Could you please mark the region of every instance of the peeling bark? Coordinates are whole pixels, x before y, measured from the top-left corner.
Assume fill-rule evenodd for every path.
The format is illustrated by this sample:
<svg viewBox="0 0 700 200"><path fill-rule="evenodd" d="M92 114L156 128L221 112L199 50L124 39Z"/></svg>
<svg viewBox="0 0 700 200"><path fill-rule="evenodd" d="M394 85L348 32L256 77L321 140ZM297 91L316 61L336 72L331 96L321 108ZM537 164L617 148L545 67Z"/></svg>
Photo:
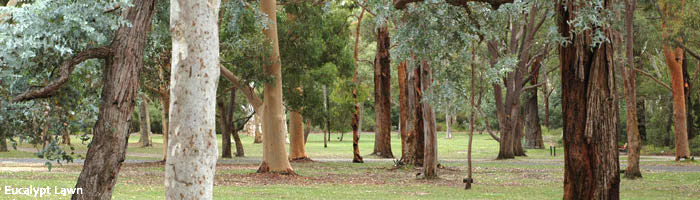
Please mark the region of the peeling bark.
<svg viewBox="0 0 700 200"><path fill-rule="evenodd" d="M557 21L559 28L559 33L571 40L570 44L558 47L561 64L562 90L562 104L564 125L563 130L563 139L565 155L564 190L564 199L619 199L620 182L616 130L617 123L616 119L617 107L615 107L614 60L613 43L607 42L592 47L591 40L594 31L601 31L610 39L611 31L607 28L593 26L593 30L575 33L569 23L577 14L583 4L580 0L557 2L557 11L561 17ZM612 9L612 1L604 0L602 9Z"/></svg>
<svg viewBox="0 0 700 200"><path fill-rule="evenodd" d="M375 137L374 150L372 154L382 158L394 158L391 147L391 130L390 107L390 53L389 55L390 42L388 27L384 26L377 28L377 51L374 64L375 102L376 118Z"/></svg>

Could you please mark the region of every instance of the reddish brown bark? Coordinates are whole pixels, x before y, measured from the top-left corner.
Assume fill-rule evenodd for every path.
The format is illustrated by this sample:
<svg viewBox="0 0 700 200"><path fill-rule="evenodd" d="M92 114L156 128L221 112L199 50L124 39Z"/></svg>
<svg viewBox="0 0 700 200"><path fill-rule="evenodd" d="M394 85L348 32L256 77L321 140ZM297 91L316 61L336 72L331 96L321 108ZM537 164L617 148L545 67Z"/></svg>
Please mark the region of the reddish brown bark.
<svg viewBox="0 0 700 200"><path fill-rule="evenodd" d="M407 61L402 61L398 66L398 79L399 91L400 113L400 120L399 124L400 130L402 153L401 161L406 162L406 158L408 154L408 144L407 138L408 140L407 121L408 116L407 109L408 106L407 101L407 97L408 93L407 82L408 76L406 71L407 69Z"/></svg>
<svg viewBox="0 0 700 200"><path fill-rule="evenodd" d="M619 189L620 185L616 130L616 122L617 108L614 103L615 93L613 58L613 44L606 42L592 47L591 40L594 31L602 31L609 39L611 35L609 28L592 26L593 30L576 33L568 22L574 19L583 4L580 0L557 2L559 34L572 40L568 45L559 47L562 81L563 137L565 156L564 191L563 199L619 199ZM604 0L603 5L605 9L612 9L612 1Z"/></svg>
<svg viewBox="0 0 700 200"><path fill-rule="evenodd" d="M72 199L110 199L112 194L117 175L125 158L129 131L128 123L131 119L134 107L133 103L138 94L139 84L139 73L143 65L144 48L147 40L147 34L151 26L151 19L157 2L153 0L133 1L134 6L127 10L124 18L132 24L128 26L122 26L117 31L110 47L111 53L106 60L103 72L102 103L99 110L98 117L93 133L94 137L88 150L83 168L75 187L82 188L84 193L72 195Z"/></svg>
<svg viewBox="0 0 700 200"><path fill-rule="evenodd" d="M543 149L544 147L542 136L541 127L539 121L538 103L537 90L532 90L528 92L526 97L525 108L526 133L525 135L526 145L528 148L539 149ZM537 65L540 65L540 62L538 58L531 67L531 71L530 73L533 77L530 83L532 85L538 84L538 80L539 72Z"/></svg>
<svg viewBox="0 0 700 200"><path fill-rule="evenodd" d="M636 0L625 0L626 13L625 14L625 23L626 35L625 37L627 64L629 68L623 68L624 76L623 75L626 106L626 118L628 146L628 163L625 175L626 178L633 179L642 177L639 167L639 157L641 146L641 140L637 121L637 115L636 84L635 86L636 73L633 69L635 68L634 58L633 23Z"/></svg>
<svg viewBox="0 0 700 200"><path fill-rule="evenodd" d="M377 28L377 51L374 64L375 102L376 121L375 136L374 150L372 154L384 158L394 158L390 144L391 139L390 98L390 53L389 55L390 41L389 34L387 25Z"/></svg>
<svg viewBox="0 0 700 200"><path fill-rule="evenodd" d="M354 61L355 67L353 77L353 82L355 85L352 90L354 107L353 114L353 119L351 125L353 132L353 163L364 163L359 151L359 132L361 131L360 126L361 122L360 115L360 107L358 101L357 88L359 87L359 83L357 78L358 72L358 64L357 66L358 59L358 55L359 37L361 28L361 24L365 11L363 7L360 15L359 15L357 23L355 36L354 55Z"/></svg>

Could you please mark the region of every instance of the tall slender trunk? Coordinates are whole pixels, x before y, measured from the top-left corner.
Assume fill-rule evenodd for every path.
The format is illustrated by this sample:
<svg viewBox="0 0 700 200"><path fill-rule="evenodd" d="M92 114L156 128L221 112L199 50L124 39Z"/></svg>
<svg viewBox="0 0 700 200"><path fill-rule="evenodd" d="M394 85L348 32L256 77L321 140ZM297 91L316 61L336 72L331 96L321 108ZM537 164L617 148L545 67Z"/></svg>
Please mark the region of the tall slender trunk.
<svg viewBox="0 0 700 200"><path fill-rule="evenodd" d="M163 143L162 160L165 161L167 160L168 150L168 144L169 134L168 130L169 124L170 102L170 94L169 90L164 94L166 95L161 95L160 99L161 103L162 110L161 111L161 123L162 127Z"/></svg>
<svg viewBox="0 0 700 200"><path fill-rule="evenodd" d="M300 112L296 111L290 111L290 128L289 126L290 133L290 161L305 160L310 160L305 151L304 136L304 131L303 118Z"/></svg>
<svg viewBox="0 0 700 200"><path fill-rule="evenodd" d="M407 100L408 91L407 82L407 61L402 61L397 67L398 75L399 95L400 119L399 124L401 140L401 148L402 152L401 161L406 162L407 160L409 144L407 140L408 138L408 130L407 125L408 113L407 109L408 105ZM410 129L413 130L413 128Z"/></svg>
<svg viewBox="0 0 700 200"><path fill-rule="evenodd" d="M150 124L150 115L148 109L148 101L145 95L141 94L141 97L142 101L139 107L140 126L141 132L140 140L142 143L142 147L147 147L152 145L150 134L151 127Z"/></svg>
<svg viewBox="0 0 700 200"><path fill-rule="evenodd" d="M635 68L634 57L634 31L633 27L634 13L636 4L636 0L625 0L625 25L626 33L625 37L627 64L629 68L623 68L624 76L624 87L626 106L626 116L628 147L628 164L625 174L625 178L634 179L642 176L639 167L639 156L641 147L640 136L637 121L637 113L636 109L637 105L636 94L636 84L635 86L636 72L632 69Z"/></svg>
<svg viewBox="0 0 700 200"><path fill-rule="evenodd" d="M467 155L468 171L468 175L466 180L464 180L465 184L465 189L471 189L471 183L473 182L472 171L472 164L471 160L472 150L472 143L474 130L474 126L476 114L475 107L475 86L474 88L475 82L475 62L472 62L471 67L471 82L470 86L471 90L470 95L470 106L471 104L470 111L470 131L469 135ZM475 61L475 49L473 46L472 51L472 61Z"/></svg>
<svg viewBox="0 0 700 200"><path fill-rule="evenodd" d="M374 63L375 103L376 118L375 137L374 150L372 154L384 158L394 158L391 148L391 130L390 107L390 53L389 55L390 41L388 27L385 25L377 28L377 50Z"/></svg>
<svg viewBox="0 0 700 200"><path fill-rule="evenodd" d="M287 132L285 125L285 117L283 104L282 85L281 64L277 31L276 14L276 1L272 0L261 0L261 6L262 10L267 16L269 21L268 28L263 31L271 45L271 54L266 58L269 62L264 65L264 70L266 75L274 77L273 81L264 84L264 98L262 119L263 139L263 159L258 170L259 173L271 172L295 174L289 162L285 148L285 136Z"/></svg>
<svg viewBox="0 0 700 200"><path fill-rule="evenodd" d="M437 149L437 140L434 111L430 103L425 102L421 101L423 109L423 114L422 116L425 121L424 128L425 139L424 158L424 166L423 164L424 174L425 178L437 178L437 165L438 163L437 158L438 154ZM432 93L432 73L429 65L425 60L421 67L421 91L428 94Z"/></svg>
<svg viewBox="0 0 700 200"><path fill-rule="evenodd" d="M601 31L607 38L611 37L610 29L604 27L594 26L592 30L579 33L573 31L574 27L569 24L581 10L580 6L584 4L579 0L572 1L559 1L557 5L559 33L571 40L568 45L559 47L559 53L561 64L562 95L563 137L565 157L564 190L564 199L619 199L620 182L616 132L617 121L615 121L617 110L614 102L615 96L613 46L609 41L593 46L590 39L595 31ZM604 10L612 10L612 1L604 0L603 5Z"/></svg>
<svg viewBox="0 0 700 200"><path fill-rule="evenodd" d="M327 91L327 87L324 85L322 86L323 102L325 116L324 121L327 123L324 123L324 129L323 134L324 138L323 140L324 144L324 148L327 148L327 143L329 140L328 136L329 137L330 136L329 131L330 133L330 115L328 112L328 103L327 99L328 99Z"/></svg>
<svg viewBox="0 0 700 200"><path fill-rule="evenodd" d="M446 133L446 139L451 139L452 137L450 127L451 129L450 124L451 119L450 114L450 107L449 102L445 111L445 115Z"/></svg>
<svg viewBox="0 0 700 200"><path fill-rule="evenodd" d="M139 74L143 65L143 58L148 32L151 26L151 18L154 12L156 4L155 0L132 1L134 5L125 10L124 19L130 22L131 26L121 26L116 32L111 45L105 49L101 49L105 63L103 69L101 103L97 121L93 133L93 138L87 152L83 167L75 188L82 188L84 193L72 195L72 199L110 199L112 194L116 179L122 163L125 159L128 137L130 132L129 127L134 107L133 103L137 97L139 86Z"/></svg>
<svg viewBox="0 0 700 200"><path fill-rule="evenodd" d="M172 57L171 94L170 130L173 131L168 144L171 151L165 166L165 187L167 199L212 199L215 169L218 153L216 138L216 101L217 87L220 74L219 63L219 39L217 22L220 4L220 0L206 1L170 1L170 28L173 39L172 46L173 52Z"/></svg>
<svg viewBox="0 0 700 200"><path fill-rule="evenodd" d="M353 119L351 123L351 127L353 132L353 163L364 163L359 151L359 141L360 133L362 130L362 106L358 100L358 96L357 91L360 86L357 76L358 74L358 67L359 69L358 60L359 38L362 22L363 17L366 10L362 6L361 12L358 18L356 27L355 36L354 53L353 57L355 66L353 76L353 82L355 86L352 91L354 107L353 114Z"/></svg>

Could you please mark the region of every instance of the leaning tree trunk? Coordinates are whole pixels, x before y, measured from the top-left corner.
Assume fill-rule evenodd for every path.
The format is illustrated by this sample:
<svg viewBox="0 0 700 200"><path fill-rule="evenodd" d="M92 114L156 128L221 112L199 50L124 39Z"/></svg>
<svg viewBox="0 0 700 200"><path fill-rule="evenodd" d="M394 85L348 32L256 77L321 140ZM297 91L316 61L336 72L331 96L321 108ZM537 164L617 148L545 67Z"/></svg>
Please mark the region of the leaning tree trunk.
<svg viewBox="0 0 700 200"><path fill-rule="evenodd" d="M300 112L296 111L290 111L290 128L289 126L290 133L290 161L305 161L310 160L308 156L305 151L304 136L304 131L303 118Z"/></svg>
<svg viewBox="0 0 700 200"><path fill-rule="evenodd" d="M624 89L626 105L626 118L628 147L628 163L625 175L626 178L633 179L642 177L639 167L639 157L641 146L639 130L638 131L636 104L637 104L636 95L636 84L635 86L636 73L633 69L635 68L634 59L633 23L636 0L625 0L626 13L625 14L625 25L626 33L625 37L627 64L629 68L623 68Z"/></svg>
<svg viewBox="0 0 700 200"><path fill-rule="evenodd" d="M394 158L391 147L391 130L390 107L390 56L389 52L390 44L389 32L386 25L381 27L377 28L377 50L374 64L375 102L376 120L375 135L374 152L371 154L384 158Z"/></svg>
<svg viewBox="0 0 700 200"><path fill-rule="evenodd" d="M423 109L423 113L422 117L425 121L424 128L425 141L423 170L425 178L437 178L437 153L437 140L434 111L430 103L421 101ZM424 61L421 67L421 91L428 94L432 93L432 73L430 67L428 63Z"/></svg>
<svg viewBox="0 0 700 200"><path fill-rule="evenodd" d="M219 42L217 21L220 1L177 1L171 0L170 8L173 57L172 62L173 66L171 76L171 97L170 128L173 132L168 144L171 152L165 166L165 186L167 199L212 199L215 169L217 158L216 130L215 126L216 116L216 92L220 73L219 64Z"/></svg>
<svg viewBox="0 0 700 200"><path fill-rule="evenodd" d="M94 136L89 146L82 170L75 187L83 189L83 194L74 194L71 199L107 199L111 198L117 175L125 158L129 132L129 127L134 107L133 103L137 97L139 86L139 74L143 65L143 58L148 32L151 26L151 19L157 2L153 0L133 1L134 5L126 10L125 19L130 22L130 26L121 26L116 32L112 44L108 48L99 50L105 59L103 71L101 102L97 121L93 132Z"/></svg>
<svg viewBox="0 0 700 200"><path fill-rule="evenodd" d="M610 29L603 27L595 26L590 30L577 33L569 23L580 11L583 4L580 0L562 2L557 3L559 33L570 39L571 43L559 47L560 54L562 83L563 137L565 156L564 191L564 199L619 199L620 182L616 132L617 121L615 121L617 112L614 101L615 93L613 58L614 53L612 43L606 42L596 45L591 44L591 39L595 31L601 31L607 38L611 37ZM612 9L612 1L604 0L603 5L606 10Z"/></svg>
<svg viewBox="0 0 700 200"><path fill-rule="evenodd" d="M148 111L148 102L146 97L145 99L145 95L141 94L141 97L142 101L139 107L139 112L141 134L140 139L142 146L143 147L153 146L152 145L150 134L151 127L150 126L150 115Z"/></svg>
<svg viewBox="0 0 700 200"><path fill-rule="evenodd" d="M264 98L262 119L263 139L263 159L258 170L259 173L265 173L270 172L295 174L289 162L285 148L285 136L287 132L285 125L285 117L283 105L281 63L279 49L276 18L276 1L272 0L261 0L261 6L262 10L268 17L269 22L268 28L262 31L271 43L272 48L269 55L266 59L267 61L264 67L265 74L274 78L274 80L264 84Z"/></svg>

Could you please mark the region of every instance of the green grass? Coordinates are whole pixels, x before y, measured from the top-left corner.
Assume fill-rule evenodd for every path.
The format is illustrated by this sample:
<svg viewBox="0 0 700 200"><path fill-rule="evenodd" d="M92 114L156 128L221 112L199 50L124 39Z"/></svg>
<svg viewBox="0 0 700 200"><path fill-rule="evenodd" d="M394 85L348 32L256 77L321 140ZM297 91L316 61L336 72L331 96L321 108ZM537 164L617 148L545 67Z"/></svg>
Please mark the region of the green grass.
<svg viewBox="0 0 700 200"><path fill-rule="evenodd" d="M214 193L214 199L561 199L563 175L563 151L559 150L558 157L549 157L549 149L526 151L529 156L505 161L493 160L498 151L498 144L486 134L475 134L473 156L481 161L474 163L474 184L472 190L464 190L461 180L466 176L465 162L461 161L441 163L448 169L440 169L440 180L419 180L414 177L421 170L408 167L393 169L392 162L372 162L360 164L337 162L293 163L293 168L300 176L294 177L274 175L255 174L257 163L223 164L217 165ZM643 180L621 180L621 199L700 199L700 172L660 172L643 170ZM25 187L31 185L35 187L73 187L82 167L78 164L56 165L50 173L43 164L6 163L0 165L0 186ZM146 164L124 164L113 193L113 199L163 199L165 191L163 165L150 163ZM323 134L311 134L307 146L307 153L312 158L343 158L350 159L352 150L351 135L346 134L343 142L338 141L339 134L334 134L327 148L323 148ZM453 134L453 139L445 139L444 134L440 132L438 142L440 159L466 159L467 134L463 133ZM155 156L151 157L128 156L127 159L146 159L157 160L162 152L162 139L159 134L154 136L155 147L142 148L137 145L138 135L132 135L128 151ZM699 166L698 162L676 162L659 159L646 158L641 165ZM247 157L261 157L261 144L252 144L253 138L242 135ZM371 154L373 134L362 134L360 148L363 155ZM0 158L21 158L34 157L30 152L12 151L0 153ZM393 133L392 146L395 157L400 155L400 139ZM0 199L35 199L28 196L8 196L0 191ZM556 130L545 130L544 137L549 137L554 141L558 140ZM73 139L74 147L78 153L86 151L86 146ZM69 197L53 195L48 199L69 199ZM623 154L619 159L623 163L627 160ZM20 144L24 148L31 148L29 144Z"/></svg>

